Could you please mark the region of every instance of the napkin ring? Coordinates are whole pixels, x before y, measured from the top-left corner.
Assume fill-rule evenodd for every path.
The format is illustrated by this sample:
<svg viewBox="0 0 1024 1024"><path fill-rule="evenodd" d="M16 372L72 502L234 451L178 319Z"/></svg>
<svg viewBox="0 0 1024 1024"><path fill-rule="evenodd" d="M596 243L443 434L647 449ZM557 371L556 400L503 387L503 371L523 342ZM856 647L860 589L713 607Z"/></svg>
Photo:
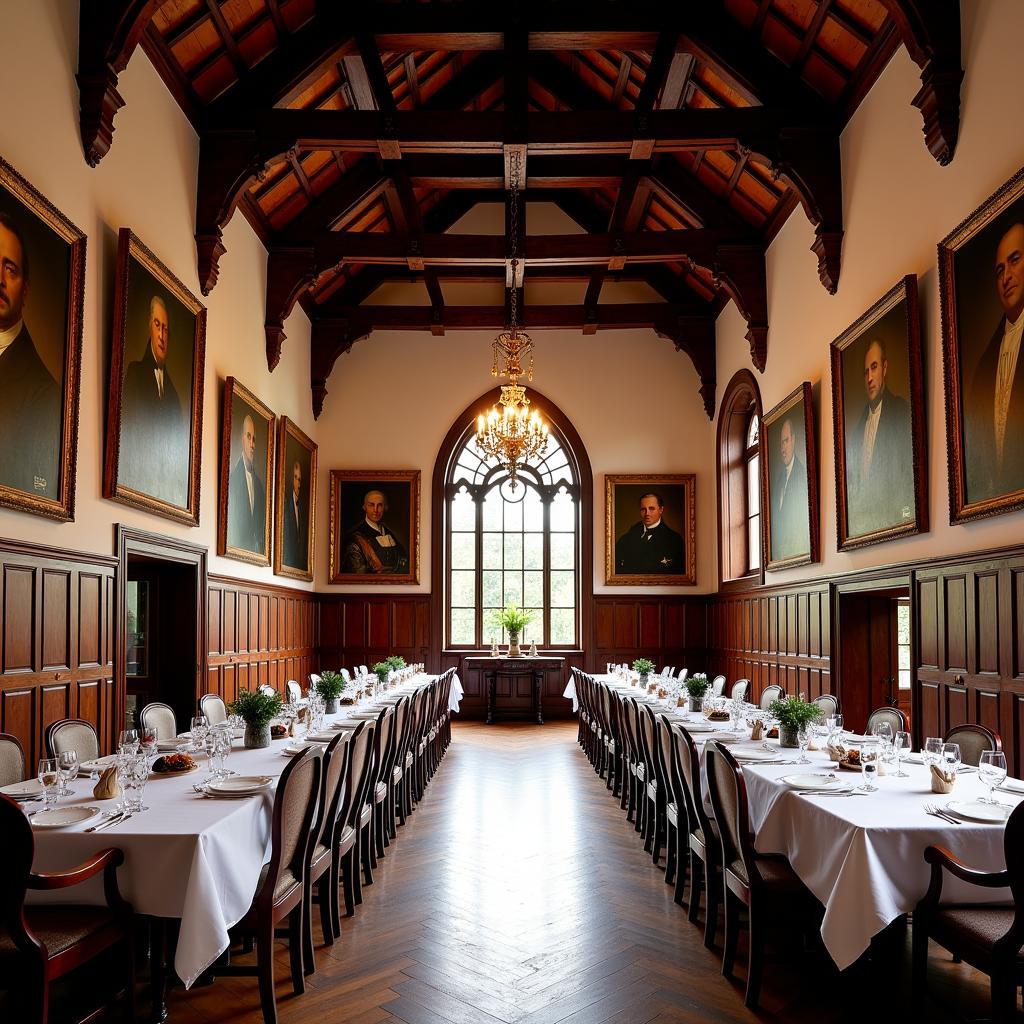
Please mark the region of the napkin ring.
<svg viewBox="0 0 1024 1024"><path fill-rule="evenodd" d="M953 791L956 780L956 776L955 772L946 772L937 765L930 765L931 788L932 792L943 794L947 794Z"/></svg>

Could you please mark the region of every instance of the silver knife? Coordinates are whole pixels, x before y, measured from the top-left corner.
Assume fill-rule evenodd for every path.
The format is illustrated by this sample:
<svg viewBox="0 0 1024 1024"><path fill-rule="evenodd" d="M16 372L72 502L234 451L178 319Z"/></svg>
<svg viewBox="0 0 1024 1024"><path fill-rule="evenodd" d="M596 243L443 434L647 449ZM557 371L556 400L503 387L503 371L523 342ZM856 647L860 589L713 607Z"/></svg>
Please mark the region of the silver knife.
<svg viewBox="0 0 1024 1024"><path fill-rule="evenodd" d="M84 830L87 833L98 832L115 823L123 819L126 812L120 811L108 818Z"/></svg>

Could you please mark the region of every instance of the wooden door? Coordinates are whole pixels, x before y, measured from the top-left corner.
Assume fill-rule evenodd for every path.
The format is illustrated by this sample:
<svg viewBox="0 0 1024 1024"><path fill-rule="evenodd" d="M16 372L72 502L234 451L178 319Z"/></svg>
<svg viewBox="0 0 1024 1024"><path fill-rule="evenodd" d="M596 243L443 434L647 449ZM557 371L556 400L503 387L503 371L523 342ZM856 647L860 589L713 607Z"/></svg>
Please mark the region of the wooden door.
<svg viewBox="0 0 1024 1024"><path fill-rule="evenodd" d="M906 598L901 594L854 593L840 595L840 610L838 635L840 669L839 692L847 728L859 731L865 728L869 714L878 707L897 706L909 714L910 691L903 692L898 688L900 653L899 605Z"/></svg>

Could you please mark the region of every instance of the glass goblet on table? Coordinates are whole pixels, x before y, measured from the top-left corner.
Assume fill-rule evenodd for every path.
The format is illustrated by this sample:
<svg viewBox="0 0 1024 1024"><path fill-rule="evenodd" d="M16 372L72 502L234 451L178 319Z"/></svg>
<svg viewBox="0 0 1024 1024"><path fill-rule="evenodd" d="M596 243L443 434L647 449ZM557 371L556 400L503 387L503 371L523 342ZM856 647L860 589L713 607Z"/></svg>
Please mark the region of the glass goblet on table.
<svg viewBox="0 0 1024 1024"><path fill-rule="evenodd" d="M49 808L55 805L60 792L61 778L58 758L45 758L39 760L37 776L43 790L44 807Z"/></svg>
<svg viewBox="0 0 1024 1024"><path fill-rule="evenodd" d="M76 751L71 750L62 752L58 758L58 768L60 777L59 796L65 796L69 795L69 783L77 778L79 771L79 757Z"/></svg>
<svg viewBox="0 0 1024 1024"><path fill-rule="evenodd" d="M994 798L994 792L997 787L1003 784L1007 776L1007 767L1006 756L1002 751L986 750L981 753L978 766L980 781L989 788L988 798L982 798L983 802L994 804L1002 804Z"/></svg>
<svg viewBox="0 0 1024 1024"><path fill-rule="evenodd" d="M862 774L862 783L858 790L869 793L876 792L878 788L874 783L877 778L878 768L880 757L880 745L876 743L866 743L860 747L860 759Z"/></svg>
<svg viewBox="0 0 1024 1024"><path fill-rule="evenodd" d="M904 778L909 777L909 774L903 771L903 757L912 750L912 738L910 733L905 731L898 731L893 740L897 766L895 777Z"/></svg>

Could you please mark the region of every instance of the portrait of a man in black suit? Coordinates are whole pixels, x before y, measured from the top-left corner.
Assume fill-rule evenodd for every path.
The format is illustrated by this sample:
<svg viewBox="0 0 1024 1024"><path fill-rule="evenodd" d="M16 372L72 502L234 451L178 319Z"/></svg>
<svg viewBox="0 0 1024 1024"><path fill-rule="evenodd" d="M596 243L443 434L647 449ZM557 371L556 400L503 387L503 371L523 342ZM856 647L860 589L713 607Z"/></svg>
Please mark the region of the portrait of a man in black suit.
<svg viewBox="0 0 1024 1024"><path fill-rule="evenodd" d="M664 521L665 501L659 492L651 491L639 496L639 520L617 539L615 549L615 572L622 575L631 574L677 575L685 572L685 553L683 537Z"/></svg>
<svg viewBox="0 0 1024 1024"><path fill-rule="evenodd" d="M881 336L871 336L863 356L863 387L865 400L858 413L856 405L851 404L847 416L847 475L849 530L850 535L861 535L900 524L913 516L915 503L911 412L909 402L890 387L890 365L886 343Z"/></svg>
<svg viewBox="0 0 1024 1024"><path fill-rule="evenodd" d="M286 476L286 494L283 507L283 547L282 560L288 567L305 570L308 568L308 482L304 481L303 466L297 458L291 461L290 471Z"/></svg>
<svg viewBox="0 0 1024 1024"><path fill-rule="evenodd" d="M136 349L137 357L127 365L123 381L120 447L120 482L131 488L178 506L184 506L188 500L192 351L187 352L188 376L181 382L176 370L185 360L172 358L173 348L179 342L172 329L172 299L151 289L147 297L144 343ZM184 403L178 389L179 380L189 405ZM190 348L191 338L186 334L181 343ZM187 316L187 310L174 311L182 318ZM147 273L140 266L139 275ZM125 343L131 344L131 333Z"/></svg>
<svg viewBox="0 0 1024 1024"><path fill-rule="evenodd" d="M1021 351L1021 340L1024 329L1024 220L1024 216L1002 231L995 249L993 261L995 291L1001 308L1001 314L971 375L965 354L965 430L967 497L972 502L1010 493L1024 488L1024 355Z"/></svg>
<svg viewBox="0 0 1024 1024"><path fill-rule="evenodd" d="M0 484L39 496L54 498L58 496L62 417L61 393L57 381L40 356L26 320L32 288L32 263L24 232L10 216L0 210L0 436L5 440L0 446Z"/></svg>
<svg viewBox="0 0 1024 1024"><path fill-rule="evenodd" d="M769 431L769 439L776 441L777 458L772 469L769 498L771 502L771 561L780 561L807 554L810 549L808 513L808 487L806 466L798 451L803 447L803 431L798 429L796 417L792 415L783 418L777 432L774 428Z"/></svg>
<svg viewBox="0 0 1024 1024"><path fill-rule="evenodd" d="M253 414L246 413L242 419L239 441L240 453L230 472L229 488L227 542L229 546L262 555L266 553L266 507L265 462L256 460L257 430Z"/></svg>

